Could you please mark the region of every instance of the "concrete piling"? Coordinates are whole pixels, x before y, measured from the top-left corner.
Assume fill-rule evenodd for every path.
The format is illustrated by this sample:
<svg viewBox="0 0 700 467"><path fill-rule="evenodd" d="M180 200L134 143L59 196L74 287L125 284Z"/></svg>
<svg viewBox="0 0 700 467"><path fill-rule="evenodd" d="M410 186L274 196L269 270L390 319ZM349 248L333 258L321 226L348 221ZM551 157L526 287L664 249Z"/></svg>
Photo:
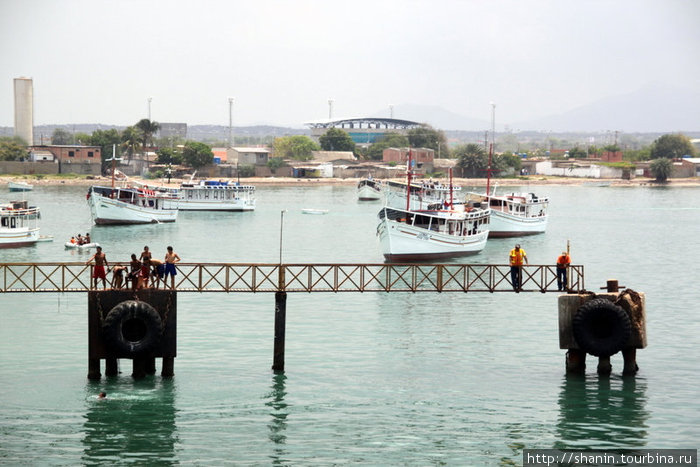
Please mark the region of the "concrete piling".
<svg viewBox="0 0 700 467"><path fill-rule="evenodd" d="M636 350L647 346L646 326L645 295L629 289L621 291L617 280L609 280L604 288L606 292L598 294L589 293L559 295L558 307L559 323L559 341L561 349L566 349L566 369L568 373L584 373L587 353L598 356L597 372L601 375L609 375L612 371L611 356L620 351L624 359L623 374L632 375L638 371L636 360Z"/></svg>
<svg viewBox="0 0 700 467"><path fill-rule="evenodd" d="M100 367L101 359L105 360L105 376L114 376L118 375L118 359L132 359L132 374L133 378L142 378L156 373L156 358L162 358L162 377L172 377L174 373L174 359L176 355L176 327L177 319L176 292L171 290L144 289L137 291L123 290L88 291L88 379L101 379Z"/></svg>

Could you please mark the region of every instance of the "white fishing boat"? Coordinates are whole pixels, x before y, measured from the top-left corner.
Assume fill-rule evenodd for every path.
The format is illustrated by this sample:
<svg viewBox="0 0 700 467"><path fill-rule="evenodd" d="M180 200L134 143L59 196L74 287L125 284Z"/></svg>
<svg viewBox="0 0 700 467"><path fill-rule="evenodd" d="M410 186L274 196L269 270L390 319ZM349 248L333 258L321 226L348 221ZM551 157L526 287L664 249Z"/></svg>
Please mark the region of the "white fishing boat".
<svg viewBox="0 0 700 467"><path fill-rule="evenodd" d="M391 261L425 260L470 255L478 253L484 249L489 233L489 225L490 209L478 206L455 202L453 193L450 189L444 200L440 198L425 209L412 209L411 197L404 197L405 209L386 205L378 214L379 221L377 232L385 259ZM407 183L403 186L412 187L411 155L409 151L407 170ZM421 199L415 199L416 203L424 202ZM448 186L452 187L450 170L450 182Z"/></svg>
<svg viewBox="0 0 700 467"><path fill-rule="evenodd" d="M165 189L176 196L165 199L165 208L176 208L182 211L253 211L255 207L255 187L251 185L241 185L237 183L218 181L201 180L197 183L188 182L182 184L178 189Z"/></svg>
<svg viewBox="0 0 700 467"><path fill-rule="evenodd" d="M9 181L8 184L9 191L14 192L28 191L32 191L34 186L25 182L17 181Z"/></svg>
<svg viewBox="0 0 700 467"><path fill-rule="evenodd" d="M373 201L382 199L384 187L382 182L374 179L370 177L360 180L357 186L357 192L358 200L363 201Z"/></svg>
<svg viewBox="0 0 700 467"><path fill-rule="evenodd" d="M97 186L91 186L87 194L87 198L94 224L103 225L136 224L176 222L178 212L176 199L168 198L166 194L158 193L154 191L141 188L125 188Z"/></svg>
<svg viewBox="0 0 700 467"><path fill-rule="evenodd" d="M0 248L9 248L34 245L40 239L38 221L40 217L39 207L29 207L27 201L12 201L8 203L0 205Z"/></svg>
<svg viewBox="0 0 700 467"><path fill-rule="evenodd" d="M488 195L476 193L468 193L466 201L491 208L490 237L497 238L512 237L545 233L548 221L548 209L549 199L537 196L533 193L510 193L502 195Z"/></svg>
<svg viewBox="0 0 700 467"><path fill-rule="evenodd" d="M440 203L446 205L452 197L461 191L461 187L452 185L448 183L443 183L431 180L422 180L424 181L410 183L410 202L408 209L426 209L430 206ZM406 182L392 181L387 181L385 184L386 205L391 207L402 208L406 207L407 186L409 186Z"/></svg>
<svg viewBox="0 0 700 467"><path fill-rule="evenodd" d="M492 148L489 153L489 160L487 172L487 184L485 193L479 193L471 192L466 195L466 203L478 204L483 207L491 208L490 230L489 235L492 238L500 238L530 235L544 233L547 227L549 199L545 197L539 197L533 193L518 193L514 192L502 195L495 195L495 187L491 193L490 184Z"/></svg>
<svg viewBox="0 0 700 467"><path fill-rule="evenodd" d="M112 182L111 187L97 186L90 186L87 195L87 200L90 207L93 222L98 225L115 225L175 222L178 214L177 201L172 194L148 189L144 187L115 187L115 160L122 160L114 157L108 160L112 162Z"/></svg>
<svg viewBox="0 0 700 467"><path fill-rule="evenodd" d="M379 222L377 233L385 260L397 261L425 260L476 254L484 249L489 233L489 210L460 204L447 209L439 208L424 210L410 210L394 208L386 206L379 212Z"/></svg>

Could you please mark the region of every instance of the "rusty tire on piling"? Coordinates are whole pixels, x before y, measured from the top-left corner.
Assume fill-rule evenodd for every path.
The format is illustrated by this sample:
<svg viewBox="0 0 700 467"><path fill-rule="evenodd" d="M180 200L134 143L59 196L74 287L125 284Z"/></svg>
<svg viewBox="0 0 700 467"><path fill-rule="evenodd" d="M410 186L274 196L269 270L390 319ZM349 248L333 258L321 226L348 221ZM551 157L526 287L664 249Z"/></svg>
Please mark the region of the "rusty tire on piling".
<svg viewBox="0 0 700 467"><path fill-rule="evenodd" d="M589 301L582 305L578 310L572 321L574 336L581 350L598 357L608 357L622 350L630 338L631 332L631 322L629 316L625 310L607 299L597 298Z"/></svg>
<svg viewBox="0 0 700 467"><path fill-rule="evenodd" d="M159 345L163 327L163 322L157 310L147 303L139 301L129 300L120 303L110 310L103 322L102 329L107 346L121 355L136 356L146 354L154 349Z"/></svg>

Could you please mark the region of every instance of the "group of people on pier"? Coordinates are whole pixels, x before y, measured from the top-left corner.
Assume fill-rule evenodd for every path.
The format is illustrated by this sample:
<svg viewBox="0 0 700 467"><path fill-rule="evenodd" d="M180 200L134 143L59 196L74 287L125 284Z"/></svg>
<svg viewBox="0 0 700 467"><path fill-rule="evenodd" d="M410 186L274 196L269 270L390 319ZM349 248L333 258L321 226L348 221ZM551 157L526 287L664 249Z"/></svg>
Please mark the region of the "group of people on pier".
<svg viewBox="0 0 700 467"><path fill-rule="evenodd" d="M136 254L131 254L131 260L128 265L117 264L111 267L112 279L110 284L112 289L119 289L130 286L132 290L137 290L152 287L159 288L162 280L163 288L167 288L167 279L170 275L170 288L175 290L175 277L177 273L176 263L181 261L179 255L173 251L173 246L167 246L165 256L163 261L152 258L152 254L147 245L137 259ZM107 274L110 270L106 256L101 247L97 245L96 252L85 264L94 263L92 273L92 288L97 289L99 278L102 282L103 288L107 290Z"/></svg>
<svg viewBox="0 0 700 467"><path fill-rule="evenodd" d="M514 291L519 292L522 286L522 268L525 264L529 264L525 250L521 248L520 244L516 244L514 248L510 251L509 258L511 281L512 286ZM566 250L556 259L556 270L558 291L566 291L568 288L568 269L571 262L571 258Z"/></svg>

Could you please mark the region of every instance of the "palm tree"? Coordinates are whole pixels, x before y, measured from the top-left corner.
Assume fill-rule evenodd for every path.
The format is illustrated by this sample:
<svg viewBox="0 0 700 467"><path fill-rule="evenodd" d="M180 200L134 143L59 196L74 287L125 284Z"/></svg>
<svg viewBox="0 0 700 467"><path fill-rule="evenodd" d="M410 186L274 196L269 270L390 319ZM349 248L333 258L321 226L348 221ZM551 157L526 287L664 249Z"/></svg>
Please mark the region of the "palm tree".
<svg viewBox="0 0 700 467"><path fill-rule="evenodd" d="M456 166L462 170L462 175L471 178L477 177L485 172L487 168L488 162L486 154L482 146L475 144L466 144L455 149L454 153L458 159Z"/></svg>
<svg viewBox="0 0 700 467"><path fill-rule="evenodd" d="M134 153L138 152L142 148L142 144L143 136L141 130L133 126L129 126L122 133L121 139L122 143L121 144L122 148L126 150L128 162L130 163L133 157Z"/></svg>
<svg viewBox="0 0 700 467"><path fill-rule="evenodd" d="M650 165L650 169L651 173L655 176L657 182L661 183L666 182L670 175L671 175L673 166L671 160L662 156L661 158L655 159Z"/></svg>
<svg viewBox="0 0 700 467"><path fill-rule="evenodd" d="M156 122L148 119L142 119L136 124L136 128L137 128L142 132L142 136L143 150L145 153L146 148L153 145L153 135L160 129L160 125Z"/></svg>

